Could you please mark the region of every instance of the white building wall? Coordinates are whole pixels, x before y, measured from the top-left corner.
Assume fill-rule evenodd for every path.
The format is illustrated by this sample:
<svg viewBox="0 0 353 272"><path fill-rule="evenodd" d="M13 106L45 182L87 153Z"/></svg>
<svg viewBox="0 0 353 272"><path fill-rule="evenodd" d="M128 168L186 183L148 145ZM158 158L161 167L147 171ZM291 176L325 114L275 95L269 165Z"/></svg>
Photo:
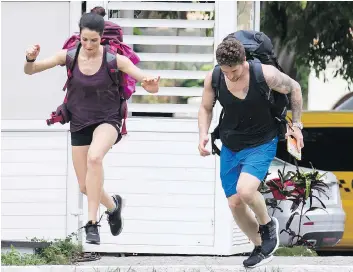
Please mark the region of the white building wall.
<svg viewBox="0 0 353 272"><path fill-rule="evenodd" d="M55 69L32 76L24 75L23 68L26 47L35 44L40 44L41 48L40 58L48 57L61 49L61 46L70 33L70 14L77 5L68 2L1 2L2 38L2 46L1 117L2 121L1 150L1 206L2 225L1 234L2 240L23 240L36 237L50 239L67 237L67 184L68 130L63 128L49 129L45 127L45 120L62 100L65 94L60 89L65 79L65 69ZM42 124L40 129L33 126L34 122ZM12 27L4 27L10 23Z"/></svg>
<svg viewBox="0 0 353 272"><path fill-rule="evenodd" d="M340 76L334 77L334 74L336 70L335 67L340 63L337 62L328 64L326 70L319 73L318 78L313 70L310 74L308 86L308 110L320 111L325 110L331 110L335 103L344 95L349 92L348 87L348 82ZM324 79L326 76L326 82Z"/></svg>
<svg viewBox="0 0 353 272"><path fill-rule="evenodd" d="M66 238L66 212L67 196L66 192L67 170L67 132L3 132L1 136L2 149L1 154L1 218L2 223L1 228L1 240L24 240L35 237L40 238L44 237L48 239L62 238Z"/></svg>
<svg viewBox="0 0 353 272"><path fill-rule="evenodd" d="M64 92L61 90L65 82L66 75L64 67L53 69L37 74L30 76L23 73L23 65L25 61L25 52L28 47L34 44L39 44L41 48L39 58L42 59L51 56L61 49L64 42L70 35L70 2L41 2L1 2L2 45L1 48L2 52L1 71L2 69L1 94L1 108L2 120L43 120L57 107L64 97ZM9 24L12 27L4 27Z"/></svg>

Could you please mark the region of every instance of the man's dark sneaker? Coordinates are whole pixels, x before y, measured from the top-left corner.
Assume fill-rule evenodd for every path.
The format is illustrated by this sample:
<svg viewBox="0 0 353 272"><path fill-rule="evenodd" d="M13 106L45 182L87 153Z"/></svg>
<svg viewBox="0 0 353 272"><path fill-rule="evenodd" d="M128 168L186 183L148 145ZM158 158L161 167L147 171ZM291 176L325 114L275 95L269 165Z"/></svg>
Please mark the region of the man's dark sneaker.
<svg viewBox="0 0 353 272"><path fill-rule="evenodd" d="M243 263L244 267L249 268L254 268L260 266L269 262L273 259L273 255L271 255L265 256L262 252L261 246L256 246L250 255L248 259L244 260Z"/></svg>
<svg viewBox="0 0 353 272"><path fill-rule="evenodd" d="M114 203L115 201L116 206L115 210L112 212L106 211L107 216L108 215L107 219L110 226L110 229L113 236L116 236L120 234L122 230L123 226L123 221L121 215L121 213L123 205L123 201L120 195L114 195L113 197Z"/></svg>
<svg viewBox="0 0 353 272"><path fill-rule="evenodd" d="M86 242L92 244L100 244L100 238L98 230L98 226L99 228L100 226L97 222L93 224L92 221L90 221L82 228L85 228L86 236Z"/></svg>
<svg viewBox="0 0 353 272"><path fill-rule="evenodd" d="M262 253L266 256L271 255L278 249L279 245L279 224L277 219L273 217L272 217L270 222L268 224L264 225L260 225L259 230L260 236L261 234L262 243L261 248L262 246Z"/></svg>

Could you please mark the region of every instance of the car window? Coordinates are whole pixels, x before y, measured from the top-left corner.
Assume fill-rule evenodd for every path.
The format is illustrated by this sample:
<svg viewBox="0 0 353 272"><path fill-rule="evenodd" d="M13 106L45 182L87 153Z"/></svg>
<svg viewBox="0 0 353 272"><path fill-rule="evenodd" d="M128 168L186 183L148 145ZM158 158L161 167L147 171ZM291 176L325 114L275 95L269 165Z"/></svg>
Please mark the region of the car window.
<svg viewBox="0 0 353 272"><path fill-rule="evenodd" d="M352 149L353 127L305 127L304 141L305 145L302 154L302 160L298 161L298 166L311 168L312 166L317 169L321 169L327 171L352 171L353 167L352 161L353 147ZM293 158L288 154L285 141L277 143L278 145L276 157L284 161L294 164Z"/></svg>
<svg viewBox="0 0 353 272"><path fill-rule="evenodd" d="M353 97L352 97L348 99L336 108L335 110L353 110Z"/></svg>
<svg viewBox="0 0 353 272"><path fill-rule="evenodd" d="M278 158L273 158L275 159L271 162L271 166L283 166L283 162L277 159Z"/></svg>

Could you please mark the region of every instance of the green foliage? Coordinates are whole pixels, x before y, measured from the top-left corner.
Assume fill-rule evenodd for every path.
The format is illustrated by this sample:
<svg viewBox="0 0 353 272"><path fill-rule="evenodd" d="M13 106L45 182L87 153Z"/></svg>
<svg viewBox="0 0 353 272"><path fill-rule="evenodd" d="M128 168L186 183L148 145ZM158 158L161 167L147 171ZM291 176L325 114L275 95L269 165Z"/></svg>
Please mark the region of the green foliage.
<svg viewBox="0 0 353 272"><path fill-rule="evenodd" d="M51 242L41 239L34 238L30 241L37 242L44 242L49 244L48 247L35 249L35 254L21 254L12 246L10 251L5 253L1 253L1 260L3 265L16 265L20 266L31 265L65 265L74 263L76 259L81 255L82 249L81 245L76 244L71 240L76 234L72 234L63 239L56 239Z"/></svg>
<svg viewBox="0 0 353 272"><path fill-rule="evenodd" d="M295 52L295 59L296 67L311 67L315 70L317 74L321 71L325 70L329 61L338 60L342 60L342 65L339 65L335 72L334 76L341 75L348 83L352 83L353 73L353 49L352 30L351 28L353 20L353 2L345 1L281 1L277 2L273 1L264 1L262 4L261 15L261 29L275 41L277 42L277 50L287 45L292 52Z"/></svg>
<svg viewBox="0 0 353 272"><path fill-rule="evenodd" d="M142 35L142 32L140 28L138 27L134 27L133 30L133 35Z"/></svg>
<svg viewBox="0 0 353 272"><path fill-rule="evenodd" d="M22 254L22 255L12 246L11 245L11 250L5 253L1 253L1 259L2 265L8 266L15 265L21 266L34 265L42 265L46 264L46 261L38 255L34 254Z"/></svg>

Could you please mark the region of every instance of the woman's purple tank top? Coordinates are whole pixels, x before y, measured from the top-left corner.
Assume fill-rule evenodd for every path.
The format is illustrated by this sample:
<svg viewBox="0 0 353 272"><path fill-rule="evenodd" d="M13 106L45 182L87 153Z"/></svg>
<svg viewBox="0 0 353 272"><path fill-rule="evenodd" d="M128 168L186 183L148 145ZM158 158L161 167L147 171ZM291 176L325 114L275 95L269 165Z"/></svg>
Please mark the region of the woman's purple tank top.
<svg viewBox="0 0 353 272"><path fill-rule="evenodd" d="M106 48L104 47L102 62L100 69L93 75L84 75L79 69L78 60L72 72L73 76L69 82L67 90L68 92L68 98L67 103L68 109L71 114L70 129L71 132L75 132L94 124L106 122L115 124L120 127L122 119L120 112L120 99L119 88L113 82L108 73L108 69L106 61Z"/></svg>

